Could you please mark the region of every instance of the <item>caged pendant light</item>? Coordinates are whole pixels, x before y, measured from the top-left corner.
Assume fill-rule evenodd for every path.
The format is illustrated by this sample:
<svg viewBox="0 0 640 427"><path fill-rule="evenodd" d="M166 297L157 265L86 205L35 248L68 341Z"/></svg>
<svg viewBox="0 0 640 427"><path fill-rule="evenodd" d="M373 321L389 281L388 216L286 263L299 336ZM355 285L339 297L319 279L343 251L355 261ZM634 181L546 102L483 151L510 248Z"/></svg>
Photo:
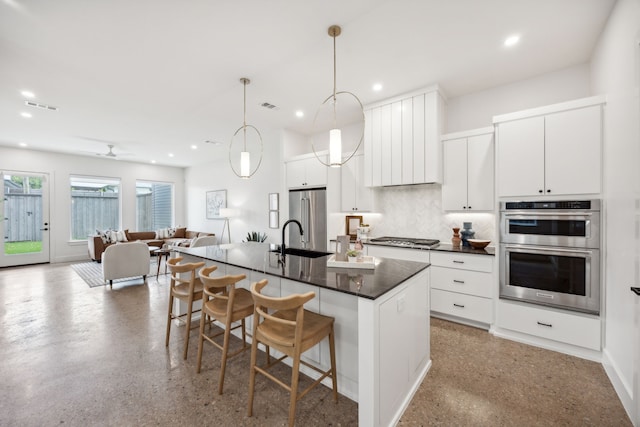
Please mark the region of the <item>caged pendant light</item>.
<svg viewBox="0 0 640 427"><path fill-rule="evenodd" d="M328 97L324 101L318 109L314 118L313 126L315 131L319 115L324 107L330 106L331 110L331 128L329 132L329 159L328 163L322 160L317 154L312 140L312 149L317 159L326 166L333 167L339 167L349 161L358 150L362 143L364 135L364 110L361 102L357 96L351 92L345 91L337 91L336 87L336 39L341 33L341 26L333 25L328 29L328 33L333 39L333 93ZM354 150L347 157L343 159L342 154L342 131L338 125L338 113L339 97L344 102L350 98L355 101L362 119L362 129L359 140Z"/></svg>
<svg viewBox="0 0 640 427"><path fill-rule="evenodd" d="M229 162L232 170L239 178L247 179L254 175L260 166L263 154L263 143L261 135L257 128L255 126L246 124L246 87L251 81L247 78L241 78L240 81L243 85L243 91L244 95L243 102L243 125L239 128L236 131L232 137L229 149ZM247 149L247 130L252 130L257 134L258 142L260 149L260 156L254 170L251 167L251 157L250 153ZM242 131L243 137L243 148L240 154L240 172L237 171L232 162L232 149L236 136Z"/></svg>

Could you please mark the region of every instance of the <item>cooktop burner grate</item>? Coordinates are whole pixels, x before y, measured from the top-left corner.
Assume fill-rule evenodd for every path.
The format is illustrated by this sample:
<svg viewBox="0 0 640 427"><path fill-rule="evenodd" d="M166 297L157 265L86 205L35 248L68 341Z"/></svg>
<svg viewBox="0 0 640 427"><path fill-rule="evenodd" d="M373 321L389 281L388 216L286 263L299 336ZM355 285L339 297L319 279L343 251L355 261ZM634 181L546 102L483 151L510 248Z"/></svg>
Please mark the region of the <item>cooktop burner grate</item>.
<svg viewBox="0 0 640 427"><path fill-rule="evenodd" d="M386 236L370 239L371 242L384 243L389 245L400 246L433 246L439 243L440 241L436 239L410 238L402 237L397 237Z"/></svg>

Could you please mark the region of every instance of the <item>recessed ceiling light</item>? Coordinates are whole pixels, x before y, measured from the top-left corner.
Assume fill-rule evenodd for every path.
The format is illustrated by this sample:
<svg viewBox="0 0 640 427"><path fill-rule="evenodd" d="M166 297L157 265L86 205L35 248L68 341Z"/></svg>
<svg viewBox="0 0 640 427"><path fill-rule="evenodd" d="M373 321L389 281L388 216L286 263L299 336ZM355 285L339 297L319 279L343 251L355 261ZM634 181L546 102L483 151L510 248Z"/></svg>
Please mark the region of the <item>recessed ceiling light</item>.
<svg viewBox="0 0 640 427"><path fill-rule="evenodd" d="M20 115L25 118L31 118L32 116L33 115L27 112L21 112Z"/></svg>
<svg viewBox="0 0 640 427"><path fill-rule="evenodd" d="M151 160L150 162L153 164L157 163L156 162L156 160Z"/></svg>
<svg viewBox="0 0 640 427"><path fill-rule="evenodd" d="M170 157L174 157L174 154L173 153L169 153L168 156Z"/></svg>
<svg viewBox="0 0 640 427"><path fill-rule="evenodd" d="M197 150L198 146L194 144L192 144L191 147L192 150Z"/></svg>
<svg viewBox="0 0 640 427"><path fill-rule="evenodd" d="M504 43L505 46L510 47L518 43L520 39L520 36L518 35L512 35L505 40Z"/></svg>
<svg viewBox="0 0 640 427"><path fill-rule="evenodd" d="M20 142L19 145L21 147L27 147L27 144L23 142Z"/></svg>
<svg viewBox="0 0 640 427"><path fill-rule="evenodd" d="M377 83L373 85L372 89L375 91L381 91L383 87L382 85L383 84Z"/></svg>
<svg viewBox="0 0 640 427"><path fill-rule="evenodd" d="M295 112L296 117L300 117L298 118L304 117L304 112L299 110Z"/></svg>
<svg viewBox="0 0 640 427"><path fill-rule="evenodd" d="M21 91L22 96L26 97L27 98L34 98L35 96L36 95L32 92L27 90L22 90L24 91Z"/></svg>

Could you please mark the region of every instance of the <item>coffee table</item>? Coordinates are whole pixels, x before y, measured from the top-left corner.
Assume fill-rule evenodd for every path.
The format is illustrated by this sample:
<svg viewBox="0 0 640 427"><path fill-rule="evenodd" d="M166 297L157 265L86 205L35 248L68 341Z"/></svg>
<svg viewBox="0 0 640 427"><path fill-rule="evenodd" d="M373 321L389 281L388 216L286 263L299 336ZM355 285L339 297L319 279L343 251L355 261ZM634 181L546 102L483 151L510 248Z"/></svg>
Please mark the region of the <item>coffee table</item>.
<svg viewBox="0 0 640 427"><path fill-rule="evenodd" d="M163 256L165 259L165 267L164 272L166 275L167 271L167 266L166 262L167 262L171 253L171 249L167 248L159 248L155 249L150 249L151 253L153 253L157 258L157 270L156 279L158 278L161 264L162 262Z"/></svg>

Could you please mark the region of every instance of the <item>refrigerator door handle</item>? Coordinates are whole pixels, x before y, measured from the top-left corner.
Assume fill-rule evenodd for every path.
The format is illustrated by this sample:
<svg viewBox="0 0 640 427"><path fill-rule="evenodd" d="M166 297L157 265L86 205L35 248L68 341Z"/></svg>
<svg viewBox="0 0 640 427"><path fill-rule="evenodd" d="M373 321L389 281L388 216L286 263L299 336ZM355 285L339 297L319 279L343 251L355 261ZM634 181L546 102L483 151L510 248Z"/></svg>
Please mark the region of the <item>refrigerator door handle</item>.
<svg viewBox="0 0 640 427"><path fill-rule="evenodd" d="M309 242L310 231L311 231L309 227L310 223L310 199L305 197L301 198L301 204L302 224L304 233L301 237L301 242L305 244Z"/></svg>

